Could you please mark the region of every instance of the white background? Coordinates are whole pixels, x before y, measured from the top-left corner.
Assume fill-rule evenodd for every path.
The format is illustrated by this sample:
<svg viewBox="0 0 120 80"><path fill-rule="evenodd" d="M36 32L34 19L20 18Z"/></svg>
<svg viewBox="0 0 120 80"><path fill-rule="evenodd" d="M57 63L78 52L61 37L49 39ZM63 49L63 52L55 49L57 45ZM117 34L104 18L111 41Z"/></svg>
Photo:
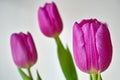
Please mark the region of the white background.
<svg viewBox="0 0 120 80"><path fill-rule="evenodd" d="M45 37L40 31L39 29L37 17L37 11L39 7L39 6L43 6L46 2L52 2L49 0L0 0L0 80L22 80L22 79L17 70L16 66L13 61L11 54L10 43L10 36L12 33L19 32L25 32L25 34L28 30L33 36L36 46L38 54L38 60L36 64L32 67L32 73L34 76L35 79L36 77L35 70L38 69L43 79L44 80L65 80L64 76L61 71L57 57L56 45L54 41L54 39ZM64 28L60 36L65 46L68 45L72 53L72 27L75 21L80 22L82 19L87 18L96 18L99 20L108 24L111 35L113 47L113 57L112 62L108 69L104 72L102 74L103 80L120 80L120 75L119 77L120 71L120 21L120 0L54 0L58 8L64 24ZM79 80L89 80L89 78L88 74L82 72L76 67L79 78Z"/></svg>

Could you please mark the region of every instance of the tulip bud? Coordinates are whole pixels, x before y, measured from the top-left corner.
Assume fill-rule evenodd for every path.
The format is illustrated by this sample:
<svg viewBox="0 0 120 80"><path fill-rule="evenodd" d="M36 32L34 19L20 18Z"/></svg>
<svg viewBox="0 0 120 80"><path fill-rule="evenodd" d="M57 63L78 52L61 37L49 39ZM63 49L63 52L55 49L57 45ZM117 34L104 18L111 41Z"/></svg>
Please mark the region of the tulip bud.
<svg viewBox="0 0 120 80"><path fill-rule="evenodd" d="M63 26L62 21L56 6L54 2L50 3L46 3L44 7L40 7L38 10L38 20L41 31L45 36L50 37L54 37L58 36L61 32L63 28Z"/></svg>
<svg viewBox="0 0 120 80"><path fill-rule="evenodd" d="M79 23L76 22L73 27L73 49L75 61L79 69L84 72L92 74L100 72L102 72L107 69L111 62L112 56L112 45L109 31L107 25L98 21L95 19L87 19L89 20L84 20Z"/></svg>
<svg viewBox="0 0 120 80"><path fill-rule="evenodd" d="M22 32L18 33L13 33L11 36L10 45L11 43L11 48L13 59L16 65L21 68L29 68L36 63L37 59L37 53L33 39L30 33L29 32L26 34L22 33Z"/></svg>

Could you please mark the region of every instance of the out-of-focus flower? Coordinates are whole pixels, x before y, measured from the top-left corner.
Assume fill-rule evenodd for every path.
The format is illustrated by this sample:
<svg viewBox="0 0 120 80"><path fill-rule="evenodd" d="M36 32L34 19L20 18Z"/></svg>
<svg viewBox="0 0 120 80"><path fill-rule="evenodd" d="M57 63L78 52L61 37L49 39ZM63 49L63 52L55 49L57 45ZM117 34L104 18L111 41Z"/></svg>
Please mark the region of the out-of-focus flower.
<svg viewBox="0 0 120 80"><path fill-rule="evenodd" d="M110 35L108 28L106 24L102 23L95 19L87 19L89 20L84 20L79 23L76 22L73 27L73 49L75 61L80 70L82 70L84 72L92 74L100 72L102 72L107 69L110 64L112 57L112 45Z"/></svg>
<svg viewBox="0 0 120 80"><path fill-rule="evenodd" d="M54 2L50 3L46 3L44 7L40 7L38 10L38 20L41 31L43 34L49 37L54 37L58 36L61 32L63 28L63 26L62 21L56 6Z"/></svg>
<svg viewBox="0 0 120 80"><path fill-rule="evenodd" d="M21 68L29 68L36 63L37 59L37 53L33 39L30 33L29 32L26 34L25 34L21 32L19 33L14 33L11 35L11 39L10 42L11 48L13 59L16 65Z"/></svg>

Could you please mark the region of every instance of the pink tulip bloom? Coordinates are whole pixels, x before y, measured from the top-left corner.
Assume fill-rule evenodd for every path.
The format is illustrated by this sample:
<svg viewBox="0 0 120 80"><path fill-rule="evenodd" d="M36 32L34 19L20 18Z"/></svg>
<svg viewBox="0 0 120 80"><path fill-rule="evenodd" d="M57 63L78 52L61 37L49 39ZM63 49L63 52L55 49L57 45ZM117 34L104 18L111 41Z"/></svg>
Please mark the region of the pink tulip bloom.
<svg viewBox="0 0 120 80"><path fill-rule="evenodd" d="M73 49L75 61L79 69L84 72L92 74L100 72L102 72L107 69L111 62L112 56L112 45L110 35L110 33L106 24L100 22L95 19L89 19L87 20L83 20L79 23L76 22L73 27Z"/></svg>
<svg viewBox="0 0 120 80"><path fill-rule="evenodd" d="M25 34L21 32L19 33L13 33L11 36L10 45L11 43L11 48L13 59L15 63L18 67L25 68L29 68L36 63L37 59L37 53L33 39L30 33L29 32L26 34Z"/></svg>
<svg viewBox="0 0 120 80"><path fill-rule="evenodd" d="M61 32L63 28L63 26L62 21L56 6L54 2L50 3L46 3L44 7L40 7L38 10L38 20L41 32L48 37L54 37L58 36Z"/></svg>

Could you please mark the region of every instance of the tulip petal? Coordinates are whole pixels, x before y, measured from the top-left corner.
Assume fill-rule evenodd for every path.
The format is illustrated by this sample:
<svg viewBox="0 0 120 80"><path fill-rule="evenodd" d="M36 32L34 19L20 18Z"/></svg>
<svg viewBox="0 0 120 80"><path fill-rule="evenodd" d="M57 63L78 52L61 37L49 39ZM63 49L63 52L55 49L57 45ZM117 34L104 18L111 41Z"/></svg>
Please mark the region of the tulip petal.
<svg viewBox="0 0 120 80"><path fill-rule="evenodd" d="M76 63L79 68L80 69L85 72L87 71L87 64L86 66L87 62L86 53L85 49L85 45L83 35L83 33L81 29L78 24L79 23L75 23L73 29L73 48L74 56Z"/></svg>
<svg viewBox="0 0 120 80"><path fill-rule="evenodd" d="M38 10L38 19L40 28L42 33L48 37L54 37L58 36L61 32L63 28L63 24L59 13L57 7L54 2L50 3L46 3L44 7L40 7Z"/></svg>
<svg viewBox="0 0 120 80"><path fill-rule="evenodd" d="M46 11L47 10L43 10L45 9L40 7L38 11L38 17L40 28L43 34L44 34L49 37L52 36L53 32L54 32L52 28L53 28L50 22L49 17Z"/></svg>
<svg viewBox="0 0 120 80"><path fill-rule="evenodd" d="M20 38L18 34L13 34L11 37L11 43L12 53L14 61L16 64L17 65L20 67L24 67L28 66L28 61L27 54L28 52L25 46L24 47L24 43L21 38L21 36Z"/></svg>
<svg viewBox="0 0 120 80"><path fill-rule="evenodd" d="M111 61L112 57L112 46L110 36L109 29L108 31L107 25L103 24L101 24L99 29L98 30L96 34L96 42L97 50L99 54L99 64L100 70L101 72L108 68L109 65Z"/></svg>
<svg viewBox="0 0 120 80"><path fill-rule="evenodd" d="M60 26L63 26L62 21L57 8L54 2L52 2L52 3L47 5L46 8L47 13L48 11L49 18L52 25L57 26L52 28L55 29L52 31L61 32L62 31L62 27Z"/></svg>
<svg viewBox="0 0 120 80"><path fill-rule="evenodd" d="M88 20L84 20L79 23L80 24L76 23L75 22L73 29L73 48L74 56L77 66L83 71L91 74L95 74L99 72L102 72L107 69L110 64L112 57L112 45L110 37L110 34L106 24L100 22L95 19L90 19Z"/></svg>
<svg viewBox="0 0 120 80"><path fill-rule="evenodd" d="M89 72L92 73L90 72L95 73L96 73L97 70L99 70L98 61L98 55L97 51L96 46L95 34L98 28L98 25L97 27L98 23L96 26L96 23L90 22L92 23L88 22L90 23L84 23L86 24L82 25L82 30L84 35L85 47L86 52L87 56L87 63L88 61L87 66L89 71L90 70Z"/></svg>
<svg viewBox="0 0 120 80"><path fill-rule="evenodd" d="M13 59L15 63L18 67L25 68L30 68L34 63L35 65L35 63L37 60L37 52L35 47L34 42L30 33L29 34L29 31L27 35L21 32L20 33L16 34L18 33L13 33L11 36L11 41L10 41L12 53Z"/></svg>
<svg viewBox="0 0 120 80"><path fill-rule="evenodd" d="M32 66L34 62L34 65L37 60L37 53L33 39L31 34L28 32L27 35L27 40L26 41L28 45L29 51L30 51L28 55L29 60L31 63Z"/></svg>

